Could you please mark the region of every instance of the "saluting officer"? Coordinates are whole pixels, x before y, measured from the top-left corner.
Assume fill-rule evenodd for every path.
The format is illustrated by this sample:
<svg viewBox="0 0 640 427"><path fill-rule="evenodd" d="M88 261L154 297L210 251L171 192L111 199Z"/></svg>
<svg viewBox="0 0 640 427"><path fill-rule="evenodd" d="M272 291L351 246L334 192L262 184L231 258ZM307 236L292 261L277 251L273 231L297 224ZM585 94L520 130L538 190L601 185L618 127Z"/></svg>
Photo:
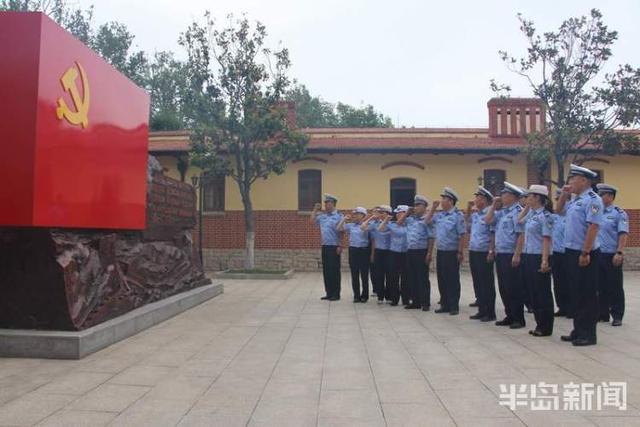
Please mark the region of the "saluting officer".
<svg viewBox="0 0 640 427"><path fill-rule="evenodd" d="M425 219L426 224L433 224L435 229L437 253L436 258L436 265L441 307L434 312L439 313L448 313L453 316L459 314L460 284L460 265L463 260L463 249L464 241L463 237L466 232L464 217L463 213L455 207L459 198L456 192L449 187L445 187L441 195L441 202L435 201ZM441 205L442 211L435 213L436 208Z"/></svg>
<svg viewBox="0 0 640 427"><path fill-rule="evenodd" d="M406 274L406 256L408 248L407 235L407 228L403 221L399 225L397 221L403 219L407 214L409 210L409 206L405 205L398 205L394 211L396 215L397 220L391 223L391 216L385 217L379 227L379 231L383 232L390 230L390 248L391 270L388 293L389 293L390 305L397 306L401 297L403 305L408 305L410 298Z"/></svg>
<svg viewBox="0 0 640 427"><path fill-rule="evenodd" d="M430 311L430 281L428 275L427 256L428 252L433 246L433 235L430 226L425 223L424 218L428 201L425 196L417 195L414 198L414 206L411 215L398 220L398 223L405 222L407 227L407 242L408 246L407 257L407 277L409 284L411 299L411 303L404 308L408 309L421 309L424 311Z"/></svg>
<svg viewBox="0 0 640 427"><path fill-rule="evenodd" d="M319 203L315 205L311 217L311 222L320 226L322 248L321 253L324 283L326 295L320 299L334 301L340 300L341 280L341 234L337 229L337 224L343 219L343 215L337 211L336 206L338 199L334 196L330 194L325 194L324 199L325 209L323 213Z"/></svg>
<svg viewBox="0 0 640 427"><path fill-rule="evenodd" d="M496 197L484 220L493 225L495 233L496 268L498 279L498 286L501 299L505 308L505 318L494 323L499 326L508 326L514 330L525 327L524 308L525 293L520 268L520 260L524 239L523 233L524 229L523 225L518 221L518 217L522 210L519 200L522 195L522 190L517 186L505 181L500 197Z"/></svg>
<svg viewBox="0 0 640 427"><path fill-rule="evenodd" d="M613 319L612 326L621 326L625 307L625 297L623 287L623 272L622 268L624 256L623 252L626 246L629 230L628 216L626 212L614 203L618 191L616 187L606 184L597 184L597 190L603 201L604 207L603 221L599 231L599 237L601 253L599 263L599 289L600 321L608 322L610 314Z"/></svg>
<svg viewBox="0 0 640 427"><path fill-rule="evenodd" d="M373 287L380 305L385 299L389 300L389 294L388 289L390 281L391 268L390 249L390 232L388 229L383 232L378 229L383 220L392 213L392 207L385 205L381 205L373 209L373 214L366 219L362 225L363 229L368 230L371 237L373 258Z"/></svg>
<svg viewBox="0 0 640 427"><path fill-rule="evenodd" d="M367 214L367 209L363 207L356 207L351 214L346 216L337 224L337 231L346 231L349 235L349 264L351 275L354 303L367 303L369 295L369 282L370 246L368 229L362 227L363 222Z"/></svg>
<svg viewBox="0 0 640 427"><path fill-rule="evenodd" d="M553 333L554 315L554 305L551 287L551 280L549 259L551 251L551 242L553 227L551 215L552 206L548 199L548 188L544 185L531 185L527 192L527 206L519 216L520 222L524 223L525 236L522 261L523 265L523 278L528 287L532 292L532 299L536 324L536 328L528 332L535 337L549 336Z"/></svg>
<svg viewBox="0 0 640 427"><path fill-rule="evenodd" d="M560 338L564 341L568 341L577 346L593 345L597 343L596 328L599 315L598 296L598 265L600 252L598 238L599 227L602 223L603 207L602 199L592 189L592 182L597 177L597 173L589 169L571 164L569 174L568 184L563 189L563 193L558 201L557 212L566 216L565 235L565 252L567 272L572 292L572 301L574 310L573 329L570 334ZM577 194L575 198L567 205L571 193Z"/></svg>
<svg viewBox="0 0 640 427"><path fill-rule="evenodd" d="M495 257L493 233L491 225L485 221L485 217L493 200L492 193L480 185L475 193L475 200L469 203L467 211L467 222L470 228L469 249L469 262L474 290L478 304L478 313L469 317L486 322L496 320L495 309L495 282L493 266ZM476 208L474 212L471 212L472 206Z"/></svg>
<svg viewBox="0 0 640 427"><path fill-rule="evenodd" d="M565 260L564 235L565 225L565 216L554 213L551 216L553 223L551 269L552 267L553 286L555 301L558 309L554 316L557 317L564 316L571 319L571 300L570 289L566 273ZM557 203L562 190L557 188L555 199Z"/></svg>

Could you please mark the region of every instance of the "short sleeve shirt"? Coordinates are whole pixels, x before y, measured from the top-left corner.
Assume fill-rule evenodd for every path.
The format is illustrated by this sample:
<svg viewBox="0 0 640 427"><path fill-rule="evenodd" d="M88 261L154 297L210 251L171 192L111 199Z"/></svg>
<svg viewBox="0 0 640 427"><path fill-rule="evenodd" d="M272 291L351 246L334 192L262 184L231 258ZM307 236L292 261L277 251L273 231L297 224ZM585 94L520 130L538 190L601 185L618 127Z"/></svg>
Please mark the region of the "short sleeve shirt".
<svg viewBox="0 0 640 427"><path fill-rule="evenodd" d="M336 246L341 244L339 233L337 230L337 226L344 216L336 210L332 212L319 214L316 218L316 224L320 225L321 241L321 245Z"/></svg>
<svg viewBox="0 0 640 427"><path fill-rule="evenodd" d="M448 251L458 250L458 245L461 237L466 233L464 217L461 211L453 207L451 210L438 212L433 217L432 223L435 229L436 243L437 250Z"/></svg>

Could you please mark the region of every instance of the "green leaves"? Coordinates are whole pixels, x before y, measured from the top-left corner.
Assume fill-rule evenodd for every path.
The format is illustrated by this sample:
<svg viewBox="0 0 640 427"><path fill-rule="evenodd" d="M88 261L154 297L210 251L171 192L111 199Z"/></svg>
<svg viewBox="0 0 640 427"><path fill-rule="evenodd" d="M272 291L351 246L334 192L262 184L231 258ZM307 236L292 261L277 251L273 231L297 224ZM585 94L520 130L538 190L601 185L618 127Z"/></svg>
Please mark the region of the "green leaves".
<svg viewBox="0 0 640 427"><path fill-rule="evenodd" d="M534 95L542 99L546 112L546 131L528 138L527 151L532 159L542 166L548 167L548 158L554 157L558 165L558 182L563 183L563 165L569 160L580 162L597 153L613 155L623 150L637 150L638 139L632 133L619 130L636 128L640 122L640 69L628 65L621 65L615 73L602 75L602 69L611 56L611 48L619 35L604 24L601 12L594 8L589 15L565 20L555 32L539 33L532 22L519 15L520 29L528 43L526 54L519 58L500 51L500 57L511 71L527 80ZM492 81L491 88L497 94L508 95L509 87Z"/></svg>

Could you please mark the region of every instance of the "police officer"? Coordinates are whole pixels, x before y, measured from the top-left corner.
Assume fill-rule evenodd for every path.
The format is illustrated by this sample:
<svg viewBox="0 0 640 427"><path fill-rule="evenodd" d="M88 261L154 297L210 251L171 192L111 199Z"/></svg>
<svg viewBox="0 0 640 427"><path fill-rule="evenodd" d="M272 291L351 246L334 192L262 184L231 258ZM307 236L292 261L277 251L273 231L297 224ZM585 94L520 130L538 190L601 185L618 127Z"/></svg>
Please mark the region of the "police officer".
<svg viewBox="0 0 640 427"><path fill-rule="evenodd" d="M527 192L527 207L519 214L520 222L524 223L525 235L522 260L523 268L523 277L532 293L536 328L528 332L535 337L551 336L553 330L554 316L553 308L554 304L551 288L551 280L549 259L551 251L551 243L553 224L551 216L551 205L548 200L548 188L543 185L531 185Z"/></svg>
<svg viewBox="0 0 640 427"><path fill-rule="evenodd" d="M368 231L371 237L373 258L373 285L379 304L383 303L385 299L389 300L388 286L389 286L391 270L390 253L390 232L388 229L383 232L378 229L383 220L392 213L391 207L386 205L381 205L373 209L373 214L366 219L362 225L362 228Z"/></svg>
<svg viewBox="0 0 640 427"><path fill-rule="evenodd" d="M485 221L493 225L495 232L496 268L499 292L505 309L505 318L494 323L499 326L508 326L514 330L525 327L524 310L524 290L520 268L520 260L524 239L523 233L524 229L523 225L518 221L518 217L522 210L519 200L522 195L522 190L517 186L505 181L500 197L496 197L485 217Z"/></svg>
<svg viewBox="0 0 640 427"><path fill-rule="evenodd" d="M324 283L326 295L321 298L323 300L336 301L340 299L341 284L341 274L340 270L341 266L341 234L337 229L337 224L343 219L343 215L337 211L336 206L338 199L334 196L330 194L325 194L324 199L325 211L321 212L319 203L315 205L310 219L312 223L320 226L322 248L321 253Z"/></svg>
<svg viewBox="0 0 640 427"><path fill-rule="evenodd" d="M572 342L576 347L597 344L596 327L599 315L598 296L598 265L600 252L598 238L599 227L602 223L603 207L602 198L592 190L592 183L598 174L589 169L571 164L569 174L568 184L563 188L563 192L558 202L557 212L566 216L565 231L565 252L567 272L572 292L572 301L574 310L573 329L570 334L560 338L564 341ZM577 196L567 205L571 193Z"/></svg>
<svg viewBox="0 0 640 427"><path fill-rule="evenodd" d="M603 201L604 206L603 221L598 236L601 246L601 252L599 262L599 289L600 321L608 322L610 314L613 319L612 326L621 326L625 307L625 297L623 287L623 272L622 268L624 257L624 250L628 239L629 225L627 213L614 203L618 191L616 187L606 184L597 184L597 190Z"/></svg>
<svg viewBox="0 0 640 427"><path fill-rule="evenodd" d="M408 309L421 309L424 311L430 311L430 283L428 275L427 256L429 247L433 248L433 235L430 227L425 223L424 218L428 201L425 196L417 195L414 198L414 207L410 215L398 220L399 224L406 223L407 231L407 242L408 246L407 257L407 278L409 285L411 299L411 303L404 308Z"/></svg>
<svg viewBox="0 0 640 427"><path fill-rule="evenodd" d="M370 262L369 233L367 229L362 227L363 222L367 214L367 209L363 207L356 207L351 214L346 216L337 224L337 231L346 231L349 236L349 264L351 275L354 303L367 303L369 295L369 264Z"/></svg>
<svg viewBox="0 0 640 427"><path fill-rule="evenodd" d="M405 205L398 205L394 211L397 221L391 222L391 216L385 217L379 227L379 231L384 232L388 229L390 232L390 248L391 270L388 293L389 293L390 305L397 306L401 297L403 305L408 305L410 298L406 274L406 257L408 249L407 234L407 228L405 223L398 224L397 220L402 220L407 214L409 210L409 206Z"/></svg>
<svg viewBox="0 0 640 427"><path fill-rule="evenodd" d="M571 303L570 290L566 273L565 261L564 235L565 223L565 216L554 213L551 216L553 222L552 243L552 251L551 263L553 282L553 286L555 301L558 309L554 316L557 317L563 316L569 318L571 317ZM562 190L557 189L555 199L557 203Z"/></svg>
<svg viewBox="0 0 640 427"><path fill-rule="evenodd" d="M495 309L495 282L493 266L495 257L493 233L490 225L485 221L485 217L493 200L492 193L480 185L475 193L475 200L469 203L466 215L470 230L469 245L469 262L474 290L478 304L478 312L469 318L486 322L496 320ZM476 211L471 212L474 206Z"/></svg>
<svg viewBox="0 0 640 427"><path fill-rule="evenodd" d="M441 307L434 312L439 313L448 313L453 316L459 314L460 285L460 265L463 260L463 249L464 241L463 237L466 232L464 217L463 213L455 207L459 198L456 191L446 186L441 194L441 202L435 201L425 219L426 224L433 224L435 229L437 253L436 258L437 277L440 294ZM441 205L443 210L436 214L435 210Z"/></svg>

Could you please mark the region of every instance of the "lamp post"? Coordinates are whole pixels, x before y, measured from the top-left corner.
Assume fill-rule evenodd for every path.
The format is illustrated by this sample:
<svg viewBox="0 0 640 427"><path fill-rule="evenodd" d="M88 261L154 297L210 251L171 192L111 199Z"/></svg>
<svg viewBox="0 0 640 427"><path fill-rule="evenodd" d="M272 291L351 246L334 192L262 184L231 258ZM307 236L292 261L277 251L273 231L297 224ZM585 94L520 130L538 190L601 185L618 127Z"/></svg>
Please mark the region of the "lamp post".
<svg viewBox="0 0 640 427"><path fill-rule="evenodd" d="M191 177L193 187L198 191L198 249L200 262L202 267L204 268L203 257L203 227L202 223L203 219L203 191L204 183L203 176L202 173L199 177L195 175Z"/></svg>

